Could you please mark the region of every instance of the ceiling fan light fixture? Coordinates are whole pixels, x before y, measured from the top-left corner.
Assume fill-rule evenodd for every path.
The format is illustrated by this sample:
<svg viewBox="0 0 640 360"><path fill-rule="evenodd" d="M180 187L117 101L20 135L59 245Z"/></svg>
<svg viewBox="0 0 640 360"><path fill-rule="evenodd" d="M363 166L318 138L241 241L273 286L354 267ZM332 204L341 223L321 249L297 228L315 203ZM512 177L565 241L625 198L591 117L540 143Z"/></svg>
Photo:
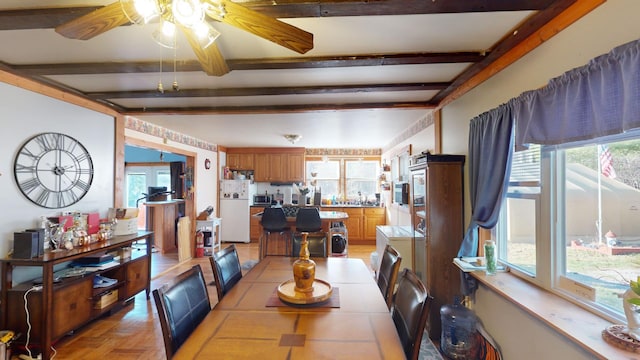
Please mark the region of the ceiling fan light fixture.
<svg viewBox="0 0 640 360"><path fill-rule="evenodd" d="M205 22L201 22L194 27L194 31L201 47L201 48L205 49L216 41L216 40L221 34L214 28L209 24Z"/></svg>
<svg viewBox="0 0 640 360"><path fill-rule="evenodd" d="M163 20L160 25L159 28L154 31L152 35L153 39L160 45L167 48L174 49L176 46L176 25L168 21Z"/></svg>
<svg viewBox="0 0 640 360"><path fill-rule="evenodd" d="M221 22L226 15L226 11L224 6L221 1L213 0L209 0L204 6L204 10L207 15L213 19Z"/></svg>
<svg viewBox="0 0 640 360"><path fill-rule="evenodd" d="M203 4L198 0L173 0L171 9L174 19L184 26L193 27L200 23L204 22L204 13Z"/></svg>
<svg viewBox="0 0 640 360"><path fill-rule="evenodd" d="M287 134L283 135L285 139L289 141L292 144L294 144L298 142L302 137L301 135L297 134Z"/></svg>
<svg viewBox="0 0 640 360"><path fill-rule="evenodd" d="M152 20L161 15L161 10L157 0L120 0L121 5L124 13L131 22L137 24L144 24L148 23Z"/></svg>

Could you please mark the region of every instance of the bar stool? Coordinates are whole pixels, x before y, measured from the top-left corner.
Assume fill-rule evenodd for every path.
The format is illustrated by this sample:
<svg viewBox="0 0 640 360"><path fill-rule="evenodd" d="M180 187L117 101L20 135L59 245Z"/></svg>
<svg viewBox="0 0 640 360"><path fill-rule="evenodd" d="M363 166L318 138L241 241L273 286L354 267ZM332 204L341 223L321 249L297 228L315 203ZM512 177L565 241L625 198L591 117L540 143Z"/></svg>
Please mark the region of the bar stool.
<svg viewBox="0 0 640 360"><path fill-rule="evenodd" d="M269 207L264 209L261 220L261 224L263 228L263 232L261 235L259 242L259 252L260 260L267 256L268 250L268 240L271 233L278 233L284 237L285 237L285 249L291 249L291 239L292 237L290 228L287 224L287 220L284 212L282 208L273 208Z"/></svg>
<svg viewBox="0 0 640 360"><path fill-rule="evenodd" d="M318 208L314 207L300 207L296 215L296 230L293 237L293 241L292 256L298 256L300 251L301 236L295 236L302 232L306 232L310 234L307 238L308 242L308 248L311 256L320 257L327 257L326 246L326 233L322 232L322 223Z"/></svg>

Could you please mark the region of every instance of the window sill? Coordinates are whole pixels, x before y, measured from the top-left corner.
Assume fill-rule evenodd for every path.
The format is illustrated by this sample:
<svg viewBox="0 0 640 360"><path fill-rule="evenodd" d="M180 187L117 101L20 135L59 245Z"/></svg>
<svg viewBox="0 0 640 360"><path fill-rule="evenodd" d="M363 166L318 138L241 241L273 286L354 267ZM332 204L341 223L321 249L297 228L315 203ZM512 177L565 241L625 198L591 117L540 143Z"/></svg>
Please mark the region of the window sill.
<svg viewBox="0 0 640 360"><path fill-rule="evenodd" d="M494 276L486 276L483 272L477 271L470 274L480 282L480 283L504 298L562 335L598 358L603 359L640 359L640 355L617 348L605 342L600 333L612 323L562 298L508 273L499 273Z"/></svg>

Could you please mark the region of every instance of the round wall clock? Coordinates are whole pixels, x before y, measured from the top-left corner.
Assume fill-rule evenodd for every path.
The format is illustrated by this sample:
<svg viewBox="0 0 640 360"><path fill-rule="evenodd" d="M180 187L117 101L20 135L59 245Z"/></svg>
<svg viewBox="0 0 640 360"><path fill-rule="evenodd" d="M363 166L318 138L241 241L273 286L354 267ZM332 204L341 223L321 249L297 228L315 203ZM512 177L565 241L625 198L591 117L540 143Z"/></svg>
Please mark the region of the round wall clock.
<svg viewBox="0 0 640 360"><path fill-rule="evenodd" d="M84 146L78 141L70 136L59 133L42 133L27 140L17 153L14 164L14 172L16 183L23 194L32 202L42 207L49 208L62 208L74 204L84 197L89 190L92 183L94 169L90 155Z"/></svg>

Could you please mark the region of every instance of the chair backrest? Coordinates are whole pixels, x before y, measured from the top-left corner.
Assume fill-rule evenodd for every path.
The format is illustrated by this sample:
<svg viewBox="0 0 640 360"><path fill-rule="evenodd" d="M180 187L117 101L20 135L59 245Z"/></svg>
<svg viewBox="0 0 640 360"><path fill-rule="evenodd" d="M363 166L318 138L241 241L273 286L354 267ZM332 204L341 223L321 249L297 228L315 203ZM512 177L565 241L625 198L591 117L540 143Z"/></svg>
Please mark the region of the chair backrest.
<svg viewBox="0 0 640 360"><path fill-rule="evenodd" d="M170 282L157 289L153 290L153 294L162 330L167 358L171 359L173 355L211 310L208 292L201 268L198 264L180 274Z"/></svg>
<svg viewBox="0 0 640 360"><path fill-rule="evenodd" d="M327 257L326 235L325 237L324 234L311 234L307 237L308 245L308 250L310 254L310 257ZM302 238L301 237L297 237L293 239L292 254L290 255L297 258L300 254Z"/></svg>
<svg viewBox="0 0 640 360"><path fill-rule="evenodd" d="M432 299L429 295L425 286L413 271L405 268L399 278L397 291L394 296L391 311L391 315L395 325L407 359L418 359L421 341L426 324Z"/></svg>
<svg viewBox="0 0 640 360"><path fill-rule="evenodd" d="M387 244L384 251L377 274L377 283L384 297L388 307L390 308L392 302L394 290L397 279L402 258L395 248L388 244Z"/></svg>
<svg viewBox="0 0 640 360"><path fill-rule="evenodd" d="M219 302L230 289L242 278L241 266L235 244L233 244L215 253L209 258L211 265L218 297Z"/></svg>
<svg viewBox="0 0 640 360"><path fill-rule="evenodd" d="M301 207L298 211L296 217L296 231L301 232L316 232L322 230L322 223L319 212L318 208L314 207Z"/></svg>
<svg viewBox="0 0 640 360"><path fill-rule="evenodd" d="M263 214L261 220L261 224L264 230L271 231L279 231L287 227L287 222L285 214L282 208L274 208L268 207L264 209Z"/></svg>

